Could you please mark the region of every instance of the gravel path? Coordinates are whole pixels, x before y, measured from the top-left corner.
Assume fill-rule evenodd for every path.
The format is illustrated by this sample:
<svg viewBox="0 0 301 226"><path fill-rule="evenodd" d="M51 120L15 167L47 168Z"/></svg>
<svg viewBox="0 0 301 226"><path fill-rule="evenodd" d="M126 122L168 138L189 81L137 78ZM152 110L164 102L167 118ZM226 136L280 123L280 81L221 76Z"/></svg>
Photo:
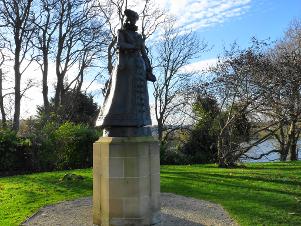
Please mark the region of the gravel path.
<svg viewBox="0 0 301 226"><path fill-rule="evenodd" d="M189 198L168 193L161 193L161 212L162 222L161 226L200 226L202 225L231 226L229 225L238 226L233 220L232 221L226 211L219 205L206 201ZM92 226L92 197L64 202L54 205L45 207L22 224L24 226L31 226L35 225L44 226Z"/></svg>

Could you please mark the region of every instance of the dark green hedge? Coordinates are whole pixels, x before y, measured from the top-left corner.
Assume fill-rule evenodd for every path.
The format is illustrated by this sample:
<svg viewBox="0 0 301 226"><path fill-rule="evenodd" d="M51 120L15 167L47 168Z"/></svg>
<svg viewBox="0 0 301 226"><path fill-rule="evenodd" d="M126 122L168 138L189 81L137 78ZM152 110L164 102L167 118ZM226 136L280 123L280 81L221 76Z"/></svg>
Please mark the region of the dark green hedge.
<svg viewBox="0 0 301 226"><path fill-rule="evenodd" d="M41 127L35 126L26 134L26 137L19 135L15 132L7 129L0 130L0 175L11 174L23 172L49 171L53 170L66 169L84 168L92 166L92 160L93 144L99 137L101 135L99 131L82 124L75 124L70 122L66 122L60 125L50 122Z"/></svg>

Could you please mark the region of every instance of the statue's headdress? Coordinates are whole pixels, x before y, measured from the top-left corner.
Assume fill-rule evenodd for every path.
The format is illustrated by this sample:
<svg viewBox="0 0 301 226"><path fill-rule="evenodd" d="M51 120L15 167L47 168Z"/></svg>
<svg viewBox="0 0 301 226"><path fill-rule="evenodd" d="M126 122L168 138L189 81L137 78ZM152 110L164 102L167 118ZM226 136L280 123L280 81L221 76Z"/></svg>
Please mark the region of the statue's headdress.
<svg viewBox="0 0 301 226"><path fill-rule="evenodd" d="M132 10L128 9L127 8L124 12L125 16L128 18L135 18L137 21L139 18L139 17L138 13Z"/></svg>

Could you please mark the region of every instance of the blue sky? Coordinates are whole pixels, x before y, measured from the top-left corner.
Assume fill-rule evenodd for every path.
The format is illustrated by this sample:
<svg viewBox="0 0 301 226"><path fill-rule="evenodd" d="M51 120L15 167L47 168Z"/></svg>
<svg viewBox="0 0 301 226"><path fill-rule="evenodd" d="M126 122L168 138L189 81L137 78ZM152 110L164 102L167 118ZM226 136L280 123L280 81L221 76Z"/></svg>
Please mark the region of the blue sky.
<svg viewBox="0 0 301 226"><path fill-rule="evenodd" d="M250 0L247 4L246 8L241 15L231 17L220 23L213 24L208 27L198 29L199 36L205 39L213 48L211 51L203 55L203 59L215 58L222 53L223 46L228 46L236 40L240 46L247 47L250 43L250 39L253 35L259 39L265 39L270 38L274 40L282 37L285 30L288 26L291 20L295 18L301 18L301 0Z"/></svg>

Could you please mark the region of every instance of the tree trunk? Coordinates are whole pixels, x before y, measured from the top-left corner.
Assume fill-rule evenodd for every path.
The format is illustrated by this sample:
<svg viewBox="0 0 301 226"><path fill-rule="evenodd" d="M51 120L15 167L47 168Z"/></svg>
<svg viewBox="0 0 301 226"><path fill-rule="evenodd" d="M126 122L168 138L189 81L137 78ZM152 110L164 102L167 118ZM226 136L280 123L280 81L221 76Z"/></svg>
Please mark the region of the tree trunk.
<svg viewBox="0 0 301 226"><path fill-rule="evenodd" d="M159 119L158 121L158 138L161 143L162 143L163 139L163 126L161 121Z"/></svg>
<svg viewBox="0 0 301 226"><path fill-rule="evenodd" d="M61 105L62 101L62 95L64 87L63 80L63 78L61 74L57 75L57 82L55 94L55 109L59 109L57 108Z"/></svg>
<svg viewBox="0 0 301 226"><path fill-rule="evenodd" d="M218 165L219 167L224 168L226 167L225 160L223 154L223 146L222 144L223 142L221 137L218 137L217 148L218 153L217 151Z"/></svg>
<svg viewBox="0 0 301 226"><path fill-rule="evenodd" d="M298 160L297 151L297 142L295 139L294 141L291 145L289 149L289 152L287 158L289 161L296 161Z"/></svg>
<svg viewBox="0 0 301 226"><path fill-rule="evenodd" d="M288 148L286 144L285 146L280 149L280 161L286 161L287 160L288 152Z"/></svg>
<svg viewBox="0 0 301 226"><path fill-rule="evenodd" d="M5 128L7 126L6 121L6 115L4 107L3 91L2 85L3 81L3 78L2 69L0 69L0 106L2 118L2 126Z"/></svg>
<svg viewBox="0 0 301 226"><path fill-rule="evenodd" d="M279 151L280 157L280 161L286 161L288 153L287 144L286 145L286 140L284 132L284 126L282 121L280 121L280 135L279 139L277 139L279 143L280 146Z"/></svg>
<svg viewBox="0 0 301 226"><path fill-rule="evenodd" d="M47 51L44 51L43 54L44 55L43 58L44 65L43 76L42 84L43 86L43 91L42 89L43 96L44 108L46 116L50 115L49 114L49 108L48 91L48 55Z"/></svg>
<svg viewBox="0 0 301 226"><path fill-rule="evenodd" d="M15 56L14 70L15 72L15 86L14 90L15 94L15 110L14 114L13 123L12 129L16 131L20 130L19 129L20 119L20 113L21 95L21 82L20 63L20 57L21 45L20 43L16 43Z"/></svg>
<svg viewBox="0 0 301 226"><path fill-rule="evenodd" d="M65 40L65 36L63 33L63 18L60 18L59 21L59 34L57 46L58 50L57 49L56 60L56 69L57 83L55 93L54 101L55 109L57 110L61 103L61 97L63 90L64 87L63 86L64 74L61 70L62 64L61 66L62 60L62 54L64 47ZM61 12L62 16L64 16L65 10L63 7Z"/></svg>

